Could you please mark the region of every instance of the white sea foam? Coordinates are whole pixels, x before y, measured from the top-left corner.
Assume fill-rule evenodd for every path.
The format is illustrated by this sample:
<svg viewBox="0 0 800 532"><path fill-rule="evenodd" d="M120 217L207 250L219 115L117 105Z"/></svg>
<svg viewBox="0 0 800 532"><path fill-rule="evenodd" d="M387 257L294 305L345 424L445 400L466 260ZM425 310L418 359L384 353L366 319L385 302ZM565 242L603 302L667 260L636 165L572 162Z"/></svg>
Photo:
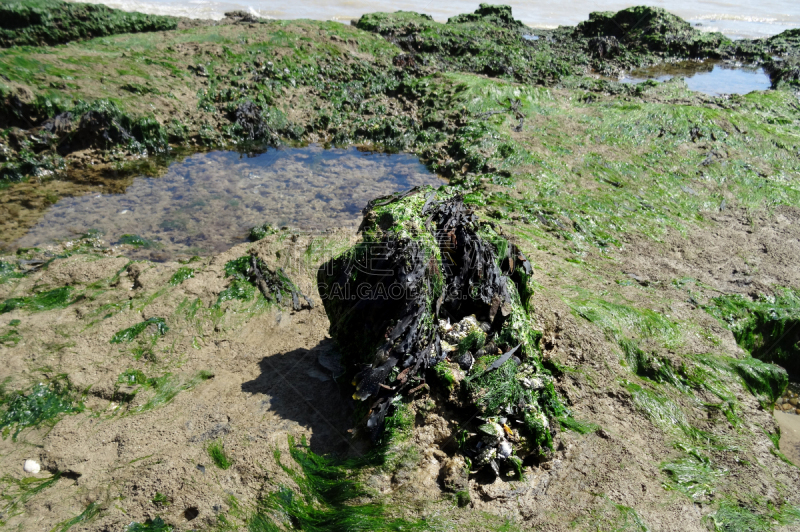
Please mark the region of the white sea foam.
<svg viewBox="0 0 800 532"><path fill-rule="evenodd" d="M710 14L706 15L702 15L695 18L698 20L720 21L724 20L729 21L756 22L757 23L771 23L780 22L779 18L773 17L763 17L746 15L724 14Z"/></svg>

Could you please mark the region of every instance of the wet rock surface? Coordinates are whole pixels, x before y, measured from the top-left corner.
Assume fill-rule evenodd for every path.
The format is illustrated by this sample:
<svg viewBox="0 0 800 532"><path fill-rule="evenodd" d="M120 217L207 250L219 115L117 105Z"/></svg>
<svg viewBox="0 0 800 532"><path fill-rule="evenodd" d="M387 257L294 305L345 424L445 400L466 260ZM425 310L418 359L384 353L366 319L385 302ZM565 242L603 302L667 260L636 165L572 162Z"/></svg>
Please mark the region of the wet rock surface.
<svg viewBox="0 0 800 532"><path fill-rule="evenodd" d="M369 412L363 421L365 431L376 441L383 433L385 419L424 387L432 394L457 386L455 405L474 416L475 424L460 427L471 433L461 450L471 458L474 471L484 469L498 477L502 467L520 475L524 456L544 454L552 449L551 424L566 412L556 397L549 372L543 367L535 343L535 335L527 321L532 267L522 252L477 217L459 195L440 195L429 188L373 200L364 211L363 242L350 252L320 268L318 285L331 325L331 334L344 355L343 362L354 384L353 398L368 405ZM457 362L467 376L459 381L451 375L450 362Z"/></svg>

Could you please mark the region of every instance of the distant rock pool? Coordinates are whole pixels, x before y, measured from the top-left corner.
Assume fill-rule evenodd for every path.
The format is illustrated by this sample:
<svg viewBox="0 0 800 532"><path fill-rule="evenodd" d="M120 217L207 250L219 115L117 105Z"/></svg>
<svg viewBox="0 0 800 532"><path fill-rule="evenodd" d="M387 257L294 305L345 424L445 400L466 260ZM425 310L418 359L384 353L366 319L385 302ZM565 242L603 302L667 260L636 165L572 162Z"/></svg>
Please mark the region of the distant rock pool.
<svg viewBox="0 0 800 532"><path fill-rule="evenodd" d="M675 77L683 77L689 89L713 96L718 96L726 94L745 94L758 90L768 90L771 86L771 80L763 68L755 68L710 61L700 62L689 61L669 64L663 64L652 67L634 70L619 79L624 83L640 83L649 79L663 82Z"/></svg>

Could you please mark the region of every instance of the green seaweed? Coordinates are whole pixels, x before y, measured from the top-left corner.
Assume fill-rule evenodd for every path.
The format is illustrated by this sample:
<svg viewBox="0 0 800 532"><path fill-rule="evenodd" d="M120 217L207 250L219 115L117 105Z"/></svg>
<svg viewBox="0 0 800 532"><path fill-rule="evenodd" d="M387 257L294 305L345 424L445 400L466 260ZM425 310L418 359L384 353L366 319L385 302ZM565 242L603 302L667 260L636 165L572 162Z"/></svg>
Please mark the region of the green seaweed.
<svg viewBox="0 0 800 532"><path fill-rule="evenodd" d="M523 417L523 433L528 439L528 445L534 450L539 448L548 449L552 448L552 435L549 429L547 418L558 418L566 416L567 411L558 398L552 382L547 379L540 390L535 390L525 387L517 376L520 367L513 360L509 360L493 371L485 372L485 368L500 357L494 356L484 356L473 367L473 374L465 379L469 393L473 396L480 411L486 415L493 415L520 404L529 405ZM545 370L540 370L543 377L548 379Z"/></svg>
<svg viewBox="0 0 800 532"><path fill-rule="evenodd" d="M28 501L36 495L56 483L62 475L59 471L50 476L45 478L38 478L33 476L20 479L7 475L0 478L3 488L0 492L0 499L2 502L0 509L0 525L3 525L8 518L21 514Z"/></svg>
<svg viewBox="0 0 800 532"><path fill-rule="evenodd" d="M281 487L260 501L257 513L248 520L248 529L254 532L275 531L285 528L309 532L406 531L430 529L431 523L423 519L413 521L389 516L389 509L378 501L362 502L371 499L370 493L357 481L353 466L364 465L364 460L339 460L326 456L320 456L310 451L304 441L299 444L289 435L290 456L301 469L296 470L282 463L280 450L275 450L275 459L298 487L298 493L286 487Z"/></svg>
<svg viewBox="0 0 800 532"><path fill-rule="evenodd" d="M229 286L219 294L215 305L218 306L227 301L235 300L246 301L252 301L256 294L256 289L252 284L247 281L239 279L234 279Z"/></svg>
<svg viewBox="0 0 800 532"><path fill-rule="evenodd" d="M262 239L269 235L276 234L280 231L268 223L264 223L264 224L251 228L248 235L250 241L254 242Z"/></svg>
<svg viewBox="0 0 800 532"><path fill-rule="evenodd" d="M739 359L717 355L686 355L690 359L699 364L691 370L684 371L688 380L698 387L706 388L726 402L731 402L735 401L735 395L727 387L721 378L726 375L732 375L751 393L765 399L767 404L773 404L783 393L788 385L788 375L781 367L749 357Z"/></svg>
<svg viewBox="0 0 800 532"><path fill-rule="evenodd" d="M627 357L636 356L636 347L635 342L642 339L655 340L664 347L671 348L679 346L682 340L680 330L677 325L662 314L649 309L642 309L627 305L609 302L598 298L589 296L588 292L578 289L581 296L568 301L569 305L577 315L599 326L606 334L609 339L618 343Z"/></svg>
<svg viewBox="0 0 800 532"><path fill-rule="evenodd" d="M579 23L574 32L588 38L596 38L614 39L618 44L606 47L605 53L599 52L600 57L655 53L675 58L702 57L720 57L722 47L733 45L731 41L718 32L709 33L693 28L691 24L668 12L661 8L645 6L635 6L616 12L594 12L589 14L589 20Z"/></svg>
<svg viewBox="0 0 800 532"><path fill-rule="evenodd" d="M569 430L582 434L588 434L600 430L600 425L591 422L581 421L571 417L561 417L557 420L563 428Z"/></svg>
<svg viewBox="0 0 800 532"><path fill-rule="evenodd" d="M765 513L756 513L752 508L731 499L726 499L721 502L717 511L710 516L710 520L717 532L768 532L774 530L774 525L794 525L800 522L800 508L785 504L778 510L770 506Z"/></svg>
<svg viewBox="0 0 800 532"><path fill-rule="evenodd" d="M684 413L678 404L664 395L654 390L626 380L623 385L632 395L634 404L657 426L663 430L670 431L675 428L684 429L689 426Z"/></svg>
<svg viewBox="0 0 800 532"><path fill-rule="evenodd" d="M765 396L770 404L774 404L777 399L783 394L788 385L788 376L785 370L778 366L766 363L754 358L745 358L730 362L732 367L742 380L746 388L753 394L759 396Z"/></svg>
<svg viewBox="0 0 800 532"><path fill-rule="evenodd" d="M470 350L473 353L482 348L485 343L487 335L482 330L473 330L463 339L459 343L457 347L457 354L463 354Z"/></svg>
<svg viewBox="0 0 800 532"><path fill-rule="evenodd" d="M597 497L600 503L597 507L591 509L588 516L577 519L570 524L573 528L579 525L584 525L581 529L614 532L649 532L649 528L635 509L612 501L609 497L604 494L599 494Z"/></svg>
<svg viewBox="0 0 800 532"><path fill-rule="evenodd" d="M21 278L25 276L25 273L19 270L17 265L4 261L0 261L0 285L5 284L9 282L13 279Z"/></svg>
<svg viewBox="0 0 800 532"><path fill-rule="evenodd" d="M143 386L145 390L152 392L149 398L143 403L135 407L131 406L125 413L125 415L131 415L140 414L164 406L172 401L180 392L190 390L199 384L213 377L213 373L205 370L200 372L188 379L168 373L156 378L149 378Z"/></svg>
<svg viewBox="0 0 800 532"><path fill-rule="evenodd" d="M617 513L617 518L613 526L610 530L614 532L649 532L649 528L635 509L618 503L612 503Z"/></svg>
<svg viewBox="0 0 800 532"><path fill-rule="evenodd" d="M410 403L406 401L395 401L393 412L385 418L384 431L378 441L378 445L366 456L365 465L376 465L388 472L393 472L399 469L407 467L412 468L419 463L419 453L412 440L413 430L416 418L416 412Z"/></svg>
<svg viewBox="0 0 800 532"><path fill-rule="evenodd" d="M775 362L791 371L800 371L800 300L800 294L793 289L776 289L774 296L760 296L756 301L740 295L728 295L715 298L704 308L731 329L738 344L756 358L765 362Z"/></svg>
<svg viewBox="0 0 800 532"><path fill-rule="evenodd" d="M157 505L164 507L171 504L169 498L161 492L156 492L152 499L152 502Z"/></svg>
<svg viewBox="0 0 800 532"><path fill-rule="evenodd" d="M456 381L451 369L446 361L441 361L433 368L434 372L439 380L445 387L449 389L453 389Z"/></svg>
<svg viewBox="0 0 800 532"><path fill-rule="evenodd" d="M708 459L696 454L670 462L661 463L661 468L667 475L670 481L663 485L671 489L676 489L696 501L704 501L714 496L719 479L723 477L726 472L713 467Z"/></svg>
<svg viewBox="0 0 800 532"><path fill-rule="evenodd" d="M121 384L132 385L144 385L148 383L148 380L146 376L141 370L137 370L129 369L124 372L118 376L117 383Z"/></svg>
<svg viewBox="0 0 800 532"><path fill-rule="evenodd" d="M75 401L73 392L67 379L63 377L52 380L49 384L38 383L26 394L19 392L3 393L1 402L4 407L0 421L0 427L4 440L14 430L12 437L13 441L25 428L34 427L44 424L54 425L57 421L61 414L74 414L84 411L83 404Z"/></svg>
<svg viewBox="0 0 800 532"><path fill-rule="evenodd" d="M301 291L281 268L272 271L267 264L259 259L255 259L266 282L268 298L261 291L256 289L256 278L251 275L250 271L251 263L253 259L251 255L245 255L226 263L224 270L227 277L232 277L230 285L220 293L214 306L218 309L223 302L231 300L239 300L247 302L255 301L246 312L254 313L264 310L274 303L292 304L294 296L302 296Z"/></svg>
<svg viewBox="0 0 800 532"><path fill-rule="evenodd" d="M152 326L154 337L162 336L168 332L169 329L164 318L151 317L133 326L119 331L113 335L110 341L111 344L130 343L135 339L143 332Z"/></svg>
<svg viewBox="0 0 800 532"><path fill-rule="evenodd" d="M32 312L39 312L56 309L64 308L74 303L78 299L71 299L72 291L72 287L66 286L61 288L39 293L29 296L7 299L0 304L0 314L10 312L17 309L26 310Z"/></svg>
<svg viewBox="0 0 800 532"><path fill-rule="evenodd" d="M471 500L470 492L467 490L462 490L464 491L459 491L454 494L455 496L456 502L459 508L464 508L470 504Z"/></svg>
<svg viewBox="0 0 800 532"><path fill-rule="evenodd" d="M143 523L135 522L131 522L126 529L126 532L172 532L176 529L171 525L165 523L161 517L156 517L152 519L148 519Z"/></svg>
<svg viewBox="0 0 800 532"><path fill-rule="evenodd" d="M99 515L101 508L99 504L95 502L92 502L78 515L70 519L63 521L54 527L51 532L66 532L76 524L86 523L92 520Z"/></svg>
<svg viewBox="0 0 800 532"><path fill-rule="evenodd" d="M15 329L9 329L8 331L0 335L0 345L9 346L16 346L20 342L22 338L19 332Z"/></svg>
<svg viewBox="0 0 800 532"><path fill-rule="evenodd" d="M195 269L187 267L181 267L172 275L169 281L169 284L174 286L178 285L191 278L193 278L196 271Z"/></svg>
<svg viewBox="0 0 800 532"><path fill-rule="evenodd" d="M226 453L222 442L221 440L210 443L206 449L214 464L219 468L223 470L231 468L232 462Z"/></svg>
<svg viewBox="0 0 800 532"><path fill-rule="evenodd" d="M252 301L256 294L256 289L254 285L247 280L247 272L250 266L250 255L246 255L227 262L224 267L226 277L232 277L233 279L228 287L219 294L217 301L215 305L220 306L223 302L233 300Z"/></svg>

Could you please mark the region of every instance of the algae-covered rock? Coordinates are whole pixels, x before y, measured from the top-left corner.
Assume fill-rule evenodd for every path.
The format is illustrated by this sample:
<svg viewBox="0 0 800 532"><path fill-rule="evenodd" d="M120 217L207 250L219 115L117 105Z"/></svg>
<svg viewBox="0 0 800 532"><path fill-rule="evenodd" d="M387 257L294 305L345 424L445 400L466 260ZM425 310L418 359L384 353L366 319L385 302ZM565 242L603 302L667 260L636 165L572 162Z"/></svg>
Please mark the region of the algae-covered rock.
<svg viewBox="0 0 800 532"><path fill-rule="evenodd" d="M177 19L173 17L129 12L109 8L103 5L65 2L54 0L37 0L22 2L3 2L0 6L0 46L5 47L17 45L52 45L117 34L173 30L178 27Z"/></svg>
<svg viewBox="0 0 800 532"><path fill-rule="evenodd" d="M406 193L374 200L365 210L361 242L347 252L325 264L318 272L318 287L331 323L330 333L339 346L354 388L353 397L369 406L366 425L373 438L381 433L384 419L400 398L424 384L441 362L471 349L477 360L461 383L461 392L467 399L468 408L481 414L474 422L479 426L495 428L490 442L483 429L467 449L481 466L509 458L512 451L529 452L549 447L552 441L548 419L564 413L552 386L537 390L523 387L516 374L523 369L547 379L537 346L538 334L533 330L526 309L530 291L531 266L522 253L473 212L458 194L416 189ZM430 380L444 388L454 384L445 379ZM463 349L453 349L444 338L464 344ZM483 348L485 340L493 346L490 352Z"/></svg>
<svg viewBox="0 0 800 532"><path fill-rule="evenodd" d="M702 32L693 28L689 23L661 8L642 6L636 6L616 12L592 12L588 20L581 23L575 28L575 34L589 38L612 38L636 51L641 51L661 53L676 57L720 57L719 47L723 45L728 45L732 42L720 33Z"/></svg>
<svg viewBox="0 0 800 532"><path fill-rule="evenodd" d="M766 63L764 68L770 75L772 83L772 88L779 88L785 85L796 87L800 85L800 57L791 57L784 59L772 59Z"/></svg>
<svg viewBox="0 0 800 532"><path fill-rule="evenodd" d="M435 22L428 16L409 12L385 13L373 13L362 16L357 23L358 28L380 34L412 56L403 58L404 63L412 62L436 70L474 72L492 76L507 76L523 82L554 83L566 76L579 74L588 63L588 57L571 41L564 41L560 38L569 36L562 31L547 31L553 38L534 41L524 38L532 30L513 18L510 6L482 4L475 13L453 17L445 24Z"/></svg>
<svg viewBox="0 0 800 532"><path fill-rule="evenodd" d="M777 35L768 38L762 41L767 44L769 53L776 55L784 56L791 55L796 56L800 55L800 28L786 30Z"/></svg>
<svg viewBox="0 0 800 532"><path fill-rule="evenodd" d="M484 3L480 5L478 10L471 14L463 14L452 17L448 20L448 24L459 24L471 22L486 22L514 30L525 30L528 26L513 18L511 7L506 5L493 5Z"/></svg>
<svg viewBox="0 0 800 532"><path fill-rule="evenodd" d="M551 30L529 28L513 18L510 6L482 4L476 12L450 18L446 24L436 22L426 15L407 12L390 13L374 13L362 16L356 24L361 29L377 33L404 49L403 64L423 65L434 70L474 72L491 76L508 77L524 83L556 84L571 76L585 75L592 70L612 76L623 70L678 59L732 58L742 56L764 57L764 51L772 45L753 45L748 53L745 46L736 44L719 33L704 32L694 28L686 21L661 9L643 6L633 7L616 12L596 12L586 21L573 28L564 26ZM791 49L794 37L788 33L773 46Z"/></svg>

